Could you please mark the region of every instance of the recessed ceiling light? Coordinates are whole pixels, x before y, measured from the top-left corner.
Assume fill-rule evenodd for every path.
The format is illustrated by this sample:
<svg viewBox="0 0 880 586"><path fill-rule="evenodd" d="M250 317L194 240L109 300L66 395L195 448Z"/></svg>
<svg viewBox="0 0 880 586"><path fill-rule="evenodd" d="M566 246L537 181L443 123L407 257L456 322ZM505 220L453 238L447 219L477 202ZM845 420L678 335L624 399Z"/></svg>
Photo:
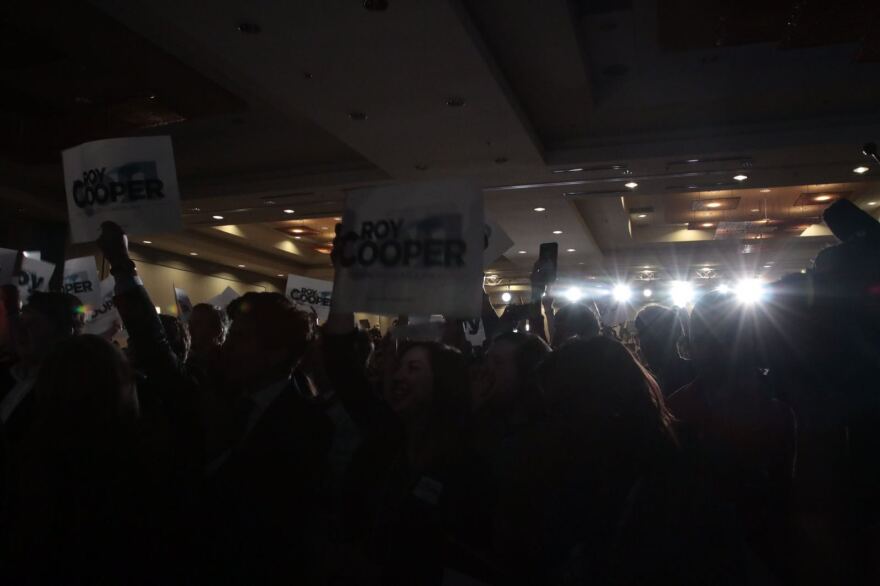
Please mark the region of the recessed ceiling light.
<svg viewBox="0 0 880 586"><path fill-rule="evenodd" d="M283 277L285 275L281 274L278 274L275 276L279 277Z"/></svg>
<svg viewBox="0 0 880 586"><path fill-rule="evenodd" d="M296 228L292 229L292 232L296 234L300 234L304 233L304 229L300 228Z"/></svg>
<svg viewBox="0 0 880 586"><path fill-rule="evenodd" d="M555 230L554 229L553 234L558 235L562 234L564 232L561 230Z"/></svg>
<svg viewBox="0 0 880 586"><path fill-rule="evenodd" d="M633 189L639 186L637 182L628 182L624 185L628 188Z"/></svg>
<svg viewBox="0 0 880 586"><path fill-rule="evenodd" d="M334 217L334 220L338 222L342 221L342 218L340 217Z"/></svg>
<svg viewBox="0 0 880 586"><path fill-rule="evenodd" d="M704 223L700 225L705 228L709 228L714 226L714 224L710 223Z"/></svg>
<svg viewBox="0 0 880 586"><path fill-rule="evenodd" d="M772 265L771 265L767 264L769 265L764 265L763 268L766 269L771 269L772 267Z"/></svg>
<svg viewBox="0 0 880 586"><path fill-rule="evenodd" d="M238 268L245 268L246 265L242 264L237 264Z"/></svg>
<svg viewBox="0 0 880 586"><path fill-rule="evenodd" d="M867 205L872 206L878 205L876 201L870 201L872 202L868 202Z"/></svg>
<svg viewBox="0 0 880 586"><path fill-rule="evenodd" d="M327 226L323 226L322 225L321 230L328 230L329 228Z"/></svg>
<svg viewBox="0 0 880 586"><path fill-rule="evenodd" d="M706 207L711 208L716 208L721 207L722 203L720 202L710 202L706 204Z"/></svg>
<svg viewBox="0 0 880 586"><path fill-rule="evenodd" d="M695 159L697 158L693 159L688 159L687 162L690 163L695 163L699 162L699 159Z"/></svg>
<svg viewBox="0 0 880 586"><path fill-rule="evenodd" d="M301 236L295 236L294 239L299 240L303 239L302 238Z"/></svg>
<svg viewBox="0 0 880 586"><path fill-rule="evenodd" d="M760 211L760 209L758 208L754 208L750 210L752 211L750 212L755 213L759 213Z"/></svg>
<svg viewBox="0 0 880 586"><path fill-rule="evenodd" d="M638 214L636 218L643 219L647 217L647 214Z"/></svg>
<svg viewBox="0 0 880 586"><path fill-rule="evenodd" d="M296 212L292 209L286 209L282 211L286 214L292 214Z"/></svg>
<svg viewBox="0 0 880 586"><path fill-rule="evenodd" d="M771 192L771 189L765 189L767 188L759 190L762 193L767 193Z"/></svg>
<svg viewBox="0 0 880 586"><path fill-rule="evenodd" d="M829 195L821 195L814 197L815 201L819 201L821 202L828 201L833 198Z"/></svg>
<svg viewBox="0 0 880 586"><path fill-rule="evenodd" d="M536 212L542 212L546 211L546 208L542 207L535 207L534 210Z"/></svg>
<svg viewBox="0 0 880 586"><path fill-rule="evenodd" d="M568 248L570 249L567 249L567 252L571 253L576 251L576 250L572 248Z"/></svg>
<svg viewBox="0 0 880 586"><path fill-rule="evenodd" d="M198 256L198 253L196 252L190 252L189 254L192 256Z"/></svg>
<svg viewBox="0 0 880 586"><path fill-rule="evenodd" d="M733 177L734 180L742 182L748 179L748 176L744 174L738 174Z"/></svg>
<svg viewBox="0 0 880 586"><path fill-rule="evenodd" d="M215 220L222 220L225 218L221 215L214 215L211 217Z"/></svg>
<svg viewBox="0 0 880 586"><path fill-rule="evenodd" d="M528 252L524 250L520 250L519 249L518 254L525 254Z"/></svg>
<svg viewBox="0 0 880 586"><path fill-rule="evenodd" d="M152 244L152 241L148 240L144 240L143 243L146 244Z"/></svg>
<svg viewBox="0 0 880 586"><path fill-rule="evenodd" d="M858 174L862 174L866 173L869 169L868 167L864 166L859 166L855 168L854 167L853 172Z"/></svg>

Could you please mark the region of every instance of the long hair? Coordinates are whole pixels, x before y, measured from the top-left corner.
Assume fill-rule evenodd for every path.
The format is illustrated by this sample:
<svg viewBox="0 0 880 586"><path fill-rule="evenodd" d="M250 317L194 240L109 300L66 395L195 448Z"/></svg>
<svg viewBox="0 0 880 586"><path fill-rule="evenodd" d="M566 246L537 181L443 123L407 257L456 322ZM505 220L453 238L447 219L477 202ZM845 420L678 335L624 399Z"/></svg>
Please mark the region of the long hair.
<svg viewBox="0 0 880 586"><path fill-rule="evenodd" d="M656 382L624 345L607 337L600 336L588 340L578 339L567 342L541 365L539 373L546 402L551 413L560 414L573 428L579 437L588 438L591 445L577 447L598 452L605 450L644 463L666 454L677 447L672 417L664 404L661 392Z"/></svg>
<svg viewBox="0 0 880 586"><path fill-rule="evenodd" d="M398 358L402 356L411 349L422 348L428 353L433 381L433 395L429 410L427 435L445 443L451 440L450 434L454 434L462 428L469 409L469 379L466 361L461 353L455 349L437 342L429 341L418 341L404 344L399 348Z"/></svg>

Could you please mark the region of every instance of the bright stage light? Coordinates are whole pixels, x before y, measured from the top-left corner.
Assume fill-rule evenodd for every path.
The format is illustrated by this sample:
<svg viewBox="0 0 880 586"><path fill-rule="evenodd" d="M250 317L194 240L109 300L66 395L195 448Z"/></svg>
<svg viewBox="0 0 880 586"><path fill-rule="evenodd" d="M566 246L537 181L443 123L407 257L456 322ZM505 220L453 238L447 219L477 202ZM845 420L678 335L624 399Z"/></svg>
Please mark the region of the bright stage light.
<svg viewBox="0 0 880 586"><path fill-rule="evenodd" d="M511 301L512 297L511 293L507 291L506 291L502 294L501 298L504 303L508 303Z"/></svg>
<svg viewBox="0 0 880 586"><path fill-rule="evenodd" d="M719 293L726 294L730 292L730 290L729 286L725 284L721 284L715 290Z"/></svg>
<svg viewBox="0 0 880 586"><path fill-rule="evenodd" d="M649 298L651 297L653 293L651 289L647 288L645 290L644 288L643 294L645 298Z"/></svg>
<svg viewBox="0 0 880 586"><path fill-rule="evenodd" d="M572 302L576 302L582 298L583 294L580 288L576 287L571 287L564 294L567 299Z"/></svg>
<svg viewBox="0 0 880 586"><path fill-rule="evenodd" d="M685 307L687 304L692 302L694 298L694 290L691 283L684 281L675 281L671 283L670 292L670 296L674 305L681 307Z"/></svg>
<svg viewBox="0 0 880 586"><path fill-rule="evenodd" d="M758 279L743 279L736 284L735 293L740 302L750 304L756 303L762 301L766 293L763 282Z"/></svg>
<svg viewBox="0 0 880 586"><path fill-rule="evenodd" d="M619 284L613 287L612 293L614 300L619 303L626 303L631 299L632 295L632 290L627 285Z"/></svg>

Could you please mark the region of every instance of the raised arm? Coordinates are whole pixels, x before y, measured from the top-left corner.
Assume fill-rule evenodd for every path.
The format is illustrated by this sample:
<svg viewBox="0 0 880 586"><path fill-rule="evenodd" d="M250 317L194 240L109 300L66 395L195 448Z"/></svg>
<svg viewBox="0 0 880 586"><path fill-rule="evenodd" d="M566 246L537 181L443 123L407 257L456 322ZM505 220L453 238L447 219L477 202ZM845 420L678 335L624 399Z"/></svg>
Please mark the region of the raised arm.
<svg viewBox="0 0 880 586"><path fill-rule="evenodd" d="M106 222L102 224L102 233L97 243L109 263L116 283L114 301L121 317L124 326L129 334L129 344L140 368L150 377L160 378L181 376L182 367L168 341L154 305L137 272L136 266L129 256L127 238L123 230L116 223Z"/></svg>

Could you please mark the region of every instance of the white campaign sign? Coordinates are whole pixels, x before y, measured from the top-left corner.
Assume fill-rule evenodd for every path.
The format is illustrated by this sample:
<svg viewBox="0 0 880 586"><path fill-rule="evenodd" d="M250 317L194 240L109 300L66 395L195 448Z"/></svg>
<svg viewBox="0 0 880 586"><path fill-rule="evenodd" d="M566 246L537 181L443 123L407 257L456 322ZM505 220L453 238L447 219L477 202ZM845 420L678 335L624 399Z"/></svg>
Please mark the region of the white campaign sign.
<svg viewBox="0 0 880 586"><path fill-rule="evenodd" d="M472 185L459 182L436 182L355 190L347 194L339 254L337 304L340 311L385 314L442 314L451 318L467 318L480 316L484 236L483 200L481 191Z"/></svg>
<svg viewBox="0 0 880 586"><path fill-rule="evenodd" d="M332 282L289 274L284 295L298 307L304 307L314 310L319 320L324 323L329 315L333 286Z"/></svg>
<svg viewBox="0 0 880 586"><path fill-rule="evenodd" d="M0 285L5 285L13 282L14 272L18 251L4 248L0 248Z"/></svg>
<svg viewBox="0 0 880 586"><path fill-rule="evenodd" d="M188 321L193 308L192 302L184 289L173 287L178 313L178 317L184 322Z"/></svg>
<svg viewBox="0 0 880 586"><path fill-rule="evenodd" d="M15 282L19 289L21 302L26 303L29 298L31 293L35 291L48 291L49 283L55 269L55 264L32 258L24 258L21 266L21 270L17 276Z"/></svg>
<svg viewBox="0 0 880 586"><path fill-rule="evenodd" d="M97 307L101 304L102 294L94 256L88 256L66 260L64 266L64 271L62 288L63 292L75 295L90 310Z"/></svg>
<svg viewBox="0 0 880 586"><path fill-rule="evenodd" d="M121 323L121 318L115 306L114 300L115 288L115 278L111 276L100 282L101 301L88 316L84 328L85 333L100 335L112 328L115 321Z"/></svg>
<svg viewBox="0 0 880 586"><path fill-rule="evenodd" d="M230 287L227 286L223 292L205 302L206 303L214 307L221 309L225 311L228 305L234 300L241 296L240 294Z"/></svg>
<svg viewBox="0 0 880 586"><path fill-rule="evenodd" d="M68 210L73 242L93 241L99 236L101 223L107 220L117 222L128 234L171 232L182 228L179 191L171 140L168 136L120 138L89 142L62 152Z"/></svg>
<svg viewBox="0 0 880 586"><path fill-rule="evenodd" d="M507 252L514 243L507 233L503 229L499 224L492 219L487 218L485 228L486 247L483 256L483 268L488 269L489 265Z"/></svg>

